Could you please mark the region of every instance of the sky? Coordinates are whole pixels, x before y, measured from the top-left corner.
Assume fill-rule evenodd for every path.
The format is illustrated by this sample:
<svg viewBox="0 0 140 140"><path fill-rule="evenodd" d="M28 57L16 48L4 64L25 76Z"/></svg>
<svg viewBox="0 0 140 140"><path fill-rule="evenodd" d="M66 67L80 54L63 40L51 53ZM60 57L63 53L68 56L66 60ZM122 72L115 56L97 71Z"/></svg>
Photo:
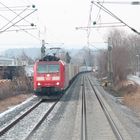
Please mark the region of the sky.
<svg viewBox="0 0 140 140"><path fill-rule="evenodd" d="M95 21L98 23L108 23L119 22L112 17L98 8L94 5L92 5L92 11L90 17L91 0L37 0L0 0L0 22L1 20L0 27L0 51L9 48L14 48L41 47L41 40L43 39L47 43L46 46L51 46L74 47L82 47L87 45L87 30L80 28L76 30L76 27L81 27L94 26L91 24ZM108 8L112 12L129 25L136 29L140 32L140 22L139 17L140 9L140 5L118 4L112 4L104 3L104 6ZM90 31L89 42L94 46L98 47L104 45L107 39L107 35L111 28L91 28ZM24 28L36 28L35 30L30 30L22 31L20 30ZM134 33L126 27L120 27L121 29L126 30L130 33ZM26 16L31 14L22 21L21 18ZM15 19L6 26L5 25L14 18ZM15 13L20 14L20 17L15 18L17 16ZM17 10L17 6L23 6L19 8L21 10ZM30 26L31 23L35 24L35 27ZM27 7L28 4L30 10L25 10ZM18 23L11 27L10 26L16 22ZM123 0L122 2L128 2L128 0ZM3 32L8 26L10 28ZM110 0L112 2L120 1ZM11 12L10 8L15 10ZM91 20L89 25L89 16ZM35 4L35 8L31 7ZM106 0L104 0L104 2L109 2ZM15 31L8 31L10 30L17 30ZM33 12L36 9L38 11ZM10 9L5 8L9 7Z"/></svg>

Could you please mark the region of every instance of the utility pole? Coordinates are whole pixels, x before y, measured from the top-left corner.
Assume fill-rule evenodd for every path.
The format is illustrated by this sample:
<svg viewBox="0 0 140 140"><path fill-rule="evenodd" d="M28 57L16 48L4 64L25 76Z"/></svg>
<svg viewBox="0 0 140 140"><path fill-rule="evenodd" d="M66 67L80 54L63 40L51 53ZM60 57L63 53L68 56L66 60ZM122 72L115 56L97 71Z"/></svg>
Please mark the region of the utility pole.
<svg viewBox="0 0 140 140"><path fill-rule="evenodd" d="M45 44L45 40L42 40L42 41L41 54L41 58L45 57L45 48L46 50Z"/></svg>
<svg viewBox="0 0 140 140"><path fill-rule="evenodd" d="M137 72L138 76L140 76L139 71L139 56L140 58L139 54L136 55L137 59Z"/></svg>
<svg viewBox="0 0 140 140"><path fill-rule="evenodd" d="M111 42L109 37L108 39L108 79L111 86L112 86L113 82L113 74L112 61L112 47Z"/></svg>

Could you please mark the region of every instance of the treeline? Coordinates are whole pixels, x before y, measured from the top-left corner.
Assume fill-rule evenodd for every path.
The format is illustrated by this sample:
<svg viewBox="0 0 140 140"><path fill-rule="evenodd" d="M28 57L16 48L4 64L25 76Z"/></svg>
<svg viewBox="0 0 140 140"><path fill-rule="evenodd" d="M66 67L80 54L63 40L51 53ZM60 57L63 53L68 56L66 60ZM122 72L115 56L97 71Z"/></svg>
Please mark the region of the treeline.
<svg viewBox="0 0 140 140"><path fill-rule="evenodd" d="M113 79L114 84L116 84L121 81L126 79L127 75L130 74L135 74L139 71L139 67L140 49L140 36L139 36L135 34L129 34L123 31L119 30L113 30L108 34L108 38L110 38L110 42L112 49L111 55L112 55L111 61L112 65ZM103 77L108 75L108 50L102 50L99 55L98 57L99 71L99 75L101 75Z"/></svg>

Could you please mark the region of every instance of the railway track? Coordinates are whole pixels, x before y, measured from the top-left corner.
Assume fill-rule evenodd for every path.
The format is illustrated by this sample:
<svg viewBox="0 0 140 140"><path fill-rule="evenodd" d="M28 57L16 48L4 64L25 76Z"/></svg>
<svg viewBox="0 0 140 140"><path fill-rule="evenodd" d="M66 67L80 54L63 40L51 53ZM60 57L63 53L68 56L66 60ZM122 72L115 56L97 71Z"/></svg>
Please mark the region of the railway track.
<svg viewBox="0 0 140 140"><path fill-rule="evenodd" d="M85 82L85 77L83 77L82 82L81 86L82 84L82 106L81 110L82 108L81 113L81 140L88 140L87 133L87 119L86 114L87 116L86 109L86 103L85 88L85 84L84 80Z"/></svg>
<svg viewBox="0 0 140 140"><path fill-rule="evenodd" d="M20 139L25 140L40 139L44 140L49 139L59 139L63 140L67 139L78 140L93 140L91 139L100 140L131 140L125 134L123 128L122 129L116 125L116 121L112 115L105 101L99 92L98 88L100 88L94 80L88 74L84 74L79 78L72 84L73 86L69 88L68 92L63 97L61 102L55 101L57 102L42 102L27 115L24 117L13 126L4 133L0 139L1 140L5 139L10 140L16 140ZM25 136L21 135L22 130ZM37 116L35 117L35 113ZM33 124L33 126L29 126ZM57 107L54 109L55 106ZM18 135L18 137L15 136ZM22 128L19 127L24 127Z"/></svg>
<svg viewBox="0 0 140 140"><path fill-rule="evenodd" d="M94 90L94 85L92 83L89 78L88 79L93 90L96 96L97 100L98 100L105 115L114 133L117 139L118 140L123 140L123 137L122 137L120 132L115 123L113 120L113 119L109 113L106 107L102 101L102 100L98 95L95 89Z"/></svg>
<svg viewBox="0 0 140 140"><path fill-rule="evenodd" d="M39 115L40 119L35 123L28 133L24 138L24 140L26 140L30 139L30 138L38 128L43 122L46 118L51 112L57 103L58 103L59 99L54 102L48 102L46 103L41 100L40 100L34 105L20 116L14 120L10 123L8 124L4 127L0 129L0 139L3 137L1 136L5 137L5 135L9 135L8 133L9 131L13 131L14 134L14 126L15 128L17 124L17 128L18 126L20 130L20 126L19 123L28 116L36 109L39 108L39 106L42 106L43 103L46 104L44 105L49 107L46 109L45 110L43 114L43 116L42 114L40 118L40 113ZM24 126L25 128L28 126ZM43 107L40 107L41 108Z"/></svg>
<svg viewBox="0 0 140 140"><path fill-rule="evenodd" d="M25 140L30 140L30 139L34 133L36 131L46 118L51 112L54 108L58 102L60 100L57 100L57 101L53 103L51 107L47 110L38 122L37 124L36 122L36 124L29 134L27 135L29 136L26 136Z"/></svg>
<svg viewBox="0 0 140 140"><path fill-rule="evenodd" d="M81 134L80 138L81 140L85 140L92 139L94 136L93 132L94 133L100 135L98 134L103 133L104 137L102 135L101 140L102 138L105 139L110 139L111 136L111 140L126 140L131 139L130 137L124 134L121 133L125 132L119 129L122 127L118 127L118 125L115 121L110 112L102 100L102 98L96 90L98 90L94 88L97 87L97 82L95 85L93 82L90 78L88 74L84 75L83 74L81 85ZM98 123L97 126L93 125L95 126L90 126L92 125L91 121L95 121L99 122L96 120L96 116L98 116L97 120L98 118L99 120L99 115L105 119L101 120L101 124ZM98 106L97 104L98 107L94 107L99 111L94 111L93 113L91 108L92 108L91 104L91 102L97 102ZM101 131L103 132L98 132L98 127L104 127ZM105 129L107 129L103 126L105 126L109 128L107 132ZM94 116L92 114L96 113L97 112L97 115ZM94 128L96 130L91 130ZM91 114L88 112L92 112L92 113ZM92 116L94 117L92 119L91 116ZM95 100L97 101L93 101L93 99ZM92 124L96 124L95 122ZM96 128L96 126L97 127L97 131ZM96 140L96 135L95 138ZM106 138L107 137L109 138Z"/></svg>
<svg viewBox="0 0 140 140"><path fill-rule="evenodd" d="M118 125L117 127L116 123L111 115L108 110L101 97L100 95L99 97L99 92L98 94L94 86L96 86L96 85L92 83L91 79L87 76L87 80L89 81L90 85L91 86L94 93L103 111L109 123L116 138L116 140L123 140L127 139L125 136L125 139L122 135L121 130L119 130Z"/></svg>
<svg viewBox="0 0 140 140"><path fill-rule="evenodd" d="M5 133L9 130L21 120L32 111L38 106L39 106L40 103L41 105L42 100L39 100L39 101L26 111L20 116L14 120L4 127L0 129L0 136L4 135Z"/></svg>

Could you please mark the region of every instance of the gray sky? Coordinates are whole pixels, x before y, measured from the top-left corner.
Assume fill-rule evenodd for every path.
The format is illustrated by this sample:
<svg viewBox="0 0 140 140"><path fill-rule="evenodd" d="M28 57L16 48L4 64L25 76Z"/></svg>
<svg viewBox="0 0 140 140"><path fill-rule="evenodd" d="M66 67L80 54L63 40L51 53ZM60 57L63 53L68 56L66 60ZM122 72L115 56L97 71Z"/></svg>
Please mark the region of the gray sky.
<svg viewBox="0 0 140 140"><path fill-rule="evenodd" d="M23 47L38 46L41 44L40 40L43 39L47 42L56 44L63 43L67 46L85 46L87 42L87 34L86 30L76 30L75 27L84 27L88 25L89 14L91 2L90 0L38 0L0 0L0 9L4 8L3 4L9 7L13 6L25 6L35 4L38 10L26 18L26 21L24 20L15 25L24 25L28 25L33 22L37 25L37 30L32 31L28 30L28 34L22 31L12 32L5 32L0 34L0 50L11 47ZM108 9L119 17L128 24L133 27L140 31L140 22L139 17L140 9L140 5L136 6L125 4L117 5L119 4L104 4ZM89 40L91 42L102 42L106 41L106 35L110 28L93 28L90 35ZM10 20L11 20L16 16L14 12L8 11L0 11L0 18L1 22L0 27L1 28ZM99 15L98 22L99 23L119 22L110 16L102 11L101 10ZM99 10L94 4L92 8L91 18L91 22L96 21ZM21 16L23 17L32 11L26 10ZM133 32L125 27L121 27L121 29L124 29L131 33ZM12 27L11 30L18 29L17 27ZM20 18L15 18L17 19L13 21L20 20ZM123 0L123 2L128 2L128 0ZM109 0L113 2L117 2L114 0ZM22 11L16 11L18 14ZM36 38L29 35L30 34L36 37ZM6 17L5 20L2 16ZM26 7L22 7L23 10ZM29 26L25 27L29 29ZM10 23L7 27L12 24ZM22 26L19 28L23 28Z"/></svg>

